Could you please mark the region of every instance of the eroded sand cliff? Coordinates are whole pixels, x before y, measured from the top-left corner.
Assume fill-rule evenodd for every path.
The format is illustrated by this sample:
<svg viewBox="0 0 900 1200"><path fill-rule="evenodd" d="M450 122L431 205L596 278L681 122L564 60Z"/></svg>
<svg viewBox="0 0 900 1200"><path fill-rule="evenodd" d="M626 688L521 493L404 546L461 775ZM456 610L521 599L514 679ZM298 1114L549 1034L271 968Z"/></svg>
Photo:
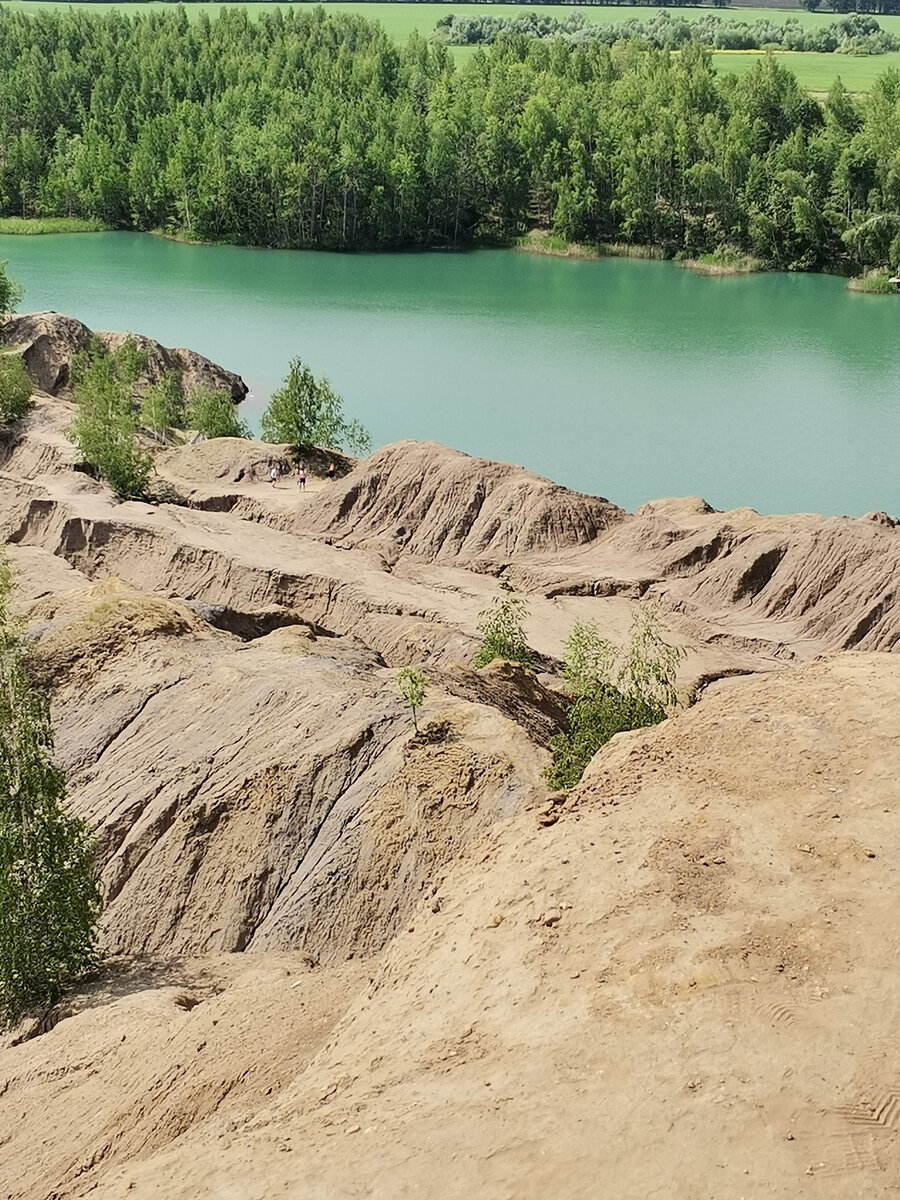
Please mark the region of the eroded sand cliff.
<svg viewBox="0 0 900 1200"><path fill-rule="evenodd" d="M69 770L71 804L97 826L107 903L103 935L113 956L103 973L48 1016L41 1034L0 1049L0 1197L311 1197L888 1197L900 1183L893 1050L899 996L892 900L897 891L900 668L895 594L900 534L888 517L854 520L712 512L700 500L655 502L634 515L514 469L427 445L388 446L332 483L314 475L304 495L288 480L274 490L260 478L272 448L244 442L212 443L161 453L156 467L183 504L119 503L81 471L63 430L72 415L65 397L39 393L36 410L0 447L0 528L19 571L17 602L28 618L35 676L51 688L60 756ZM553 667L573 620L595 620L611 638L624 637L636 605L658 602L674 639L689 647L682 692L701 699L659 727L614 738L569 797L549 798L541 777L560 712ZM528 597L530 643L544 657L538 677L504 666L471 671L478 613L509 586ZM425 664L427 733L415 737L395 685L397 666Z"/></svg>

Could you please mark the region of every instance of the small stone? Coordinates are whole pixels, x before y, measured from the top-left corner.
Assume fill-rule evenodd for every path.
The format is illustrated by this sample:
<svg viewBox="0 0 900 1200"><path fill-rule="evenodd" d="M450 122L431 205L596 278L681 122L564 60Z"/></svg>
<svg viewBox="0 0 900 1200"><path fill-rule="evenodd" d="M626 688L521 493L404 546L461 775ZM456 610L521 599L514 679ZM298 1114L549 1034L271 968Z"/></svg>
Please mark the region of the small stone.
<svg viewBox="0 0 900 1200"><path fill-rule="evenodd" d="M804 853L810 854L813 852L813 848L809 844L804 843L800 844L797 844L796 849Z"/></svg>
<svg viewBox="0 0 900 1200"><path fill-rule="evenodd" d="M503 922L504 918L502 914L498 913L494 913L491 919L490 924L491 926L496 928Z"/></svg>
<svg viewBox="0 0 900 1200"><path fill-rule="evenodd" d="M876 858L876 853L872 850L867 847L864 851L867 858L872 859Z"/></svg>
<svg viewBox="0 0 900 1200"><path fill-rule="evenodd" d="M355 1134L361 1132L361 1126L357 1124L351 1127L346 1131L348 1135L351 1134Z"/></svg>
<svg viewBox="0 0 900 1200"><path fill-rule="evenodd" d="M552 908L543 914L542 921L543 925L550 927L558 923L562 919L562 914L559 908Z"/></svg>

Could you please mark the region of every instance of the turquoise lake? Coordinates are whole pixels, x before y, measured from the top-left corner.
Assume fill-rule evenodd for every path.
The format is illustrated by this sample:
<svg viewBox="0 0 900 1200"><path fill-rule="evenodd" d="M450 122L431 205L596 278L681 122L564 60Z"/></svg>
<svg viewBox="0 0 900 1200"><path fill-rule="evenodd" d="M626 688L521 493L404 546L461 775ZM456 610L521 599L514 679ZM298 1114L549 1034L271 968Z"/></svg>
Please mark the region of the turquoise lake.
<svg viewBox="0 0 900 1200"><path fill-rule="evenodd" d="M435 440L478 455L515 462L569 486L605 496L630 510L656 496L701 495L718 509L748 505L764 513L801 511L858 515L875 508L900 513L900 340L900 299L850 295L839 278L778 274L707 280L668 263L629 260L573 261L499 251L446 254L345 255L183 245L145 235L114 233L0 238L0 256L27 289L22 311L52 309L74 315L93 328L138 331L170 345L190 346L244 376L254 395L243 408L252 425L297 354L343 394L346 412L370 427L375 445L404 439Z"/></svg>

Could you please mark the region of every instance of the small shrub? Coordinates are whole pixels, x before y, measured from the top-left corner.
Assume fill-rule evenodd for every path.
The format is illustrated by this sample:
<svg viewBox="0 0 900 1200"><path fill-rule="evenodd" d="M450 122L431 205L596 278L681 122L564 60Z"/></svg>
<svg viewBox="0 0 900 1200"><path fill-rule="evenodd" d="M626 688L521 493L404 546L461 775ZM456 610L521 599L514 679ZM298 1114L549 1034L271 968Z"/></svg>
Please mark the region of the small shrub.
<svg viewBox="0 0 900 1200"><path fill-rule="evenodd" d="M417 722L417 710L423 706L426 690L426 685L423 671L407 666L401 669L398 675L398 686L405 705L410 708L416 733L420 732Z"/></svg>
<svg viewBox="0 0 900 1200"><path fill-rule="evenodd" d="M685 656L685 648L669 645L662 636L657 611L648 609L636 614L628 644L621 649L602 637L594 624L575 624L566 645L564 677L572 698L568 713L569 731L551 739L552 764L547 773L548 784L555 789L573 787L596 752L617 733L660 723L677 700L675 678L678 664Z"/></svg>
<svg viewBox="0 0 900 1200"><path fill-rule="evenodd" d="M480 613L477 628L482 637L481 645L473 661L473 666L477 669L486 665L496 659L503 659L517 663L526 668L533 667L533 659L523 626L528 614L527 602L517 596L496 597L490 608Z"/></svg>
<svg viewBox="0 0 900 1200"><path fill-rule="evenodd" d="M15 312L24 295L24 289L16 280L7 276L6 271L8 260L2 260L0 264L0 315L10 314Z"/></svg>
<svg viewBox="0 0 900 1200"><path fill-rule="evenodd" d="M32 406L32 384L21 358L15 355L1 355L0 360L0 425L5 425L21 419Z"/></svg>

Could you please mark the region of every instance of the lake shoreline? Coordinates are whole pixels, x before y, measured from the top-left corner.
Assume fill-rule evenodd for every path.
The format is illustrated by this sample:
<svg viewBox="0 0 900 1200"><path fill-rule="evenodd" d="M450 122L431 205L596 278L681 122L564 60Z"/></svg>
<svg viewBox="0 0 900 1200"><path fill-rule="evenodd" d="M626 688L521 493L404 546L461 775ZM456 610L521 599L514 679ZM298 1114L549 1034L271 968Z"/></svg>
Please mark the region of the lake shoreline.
<svg viewBox="0 0 900 1200"><path fill-rule="evenodd" d="M749 254L716 252L694 257L680 257L662 247L651 244L613 242L596 244L568 242L546 231L533 231L513 241L510 248L519 253L585 261L599 261L605 258L624 258L672 262L683 269L704 277L714 278L737 277L755 274L776 274L779 269L767 267L762 261ZM812 275L829 275L835 272L812 272L801 272Z"/></svg>
<svg viewBox="0 0 900 1200"><path fill-rule="evenodd" d="M682 269L691 271L701 276L712 277L735 277L763 272L767 270L761 261L750 256L736 256L719 260L713 255L678 260L678 264Z"/></svg>
<svg viewBox="0 0 900 1200"><path fill-rule="evenodd" d="M468 246L453 248L451 252L464 254L481 250L503 249L536 256L585 261L621 258L674 263L683 269L708 278L738 277L754 274L784 274L751 255L738 253L721 257L716 253L696 257L682 258L662 247L647 243L602 242L597 244L570 242L544 231L532 231L510 242L499 242L488 239L477 240ZM164 230L113 229L99 222L78 218L29 218L9 217L0 219L0 235L23 237L89 233L118 233L145 236L185 246L226 247L340 255L373 254L442 253L448 250L440 247L420 247L385 250L358 250L348 251L314 247L261 246L224 240L212 241ZM795 272L807 275L839 275L847 280L847 290L860 294L880 295L897 293L897 288L867 285L865 281L887 276L887 271L876 267L854 276L832 271Z"/></svg>
<svg viewBox="0 0 900 1200"><path fill-rule="evenodd" d="M17 236L52 236L62 234L100 233L116 231L101 222L87 219L66 217L44 217L36 218L14 217L0 217L0 235Z"/></svg>
<svg viewBox="0 0 900 1200"><path fill-rule="evenodd" d="M533 232L499 247L510 249L516 252L558 258L566 258L587 261L598 261L605 258L627 258L658 261L669 261L673 257L662 248L649 244L614 242L588 243L568 242L548 232L544 233Z"/></svg>
<svg viewBox="0 0 900 1200"><path fill-rule="evenodd" d="M887 295L898 295L900 288L894 281L897 275L891 276L888 268L868 270L859 275L851 277L846 284L846 288L849 292L860 295L882 296Z"/></svg>
<svg viewBox="0 0 900 1200"><path fill-rule="evenodd" d="M702 495L716 509L750 506L761 512L819 512L830 516L900 510L900 492L893 452L900 434L900 415L895 402L900 366L893 305L848 299L843 280L798 273L761 273L739 284L712 284L671 262L663 269L630 257L607 257L597 268L519 253L289 254L228 245L184 247L163 237L120 233L59 238L7 236L0 243L9 276L25 284L28 310L70 312L90 328L138 330L166 346L185 345L241 374L253 393L241 408L253 427L297 355L317 377L325 376L378 444L407 440L438 442L484 458L517 463L575 490L612 497L630 511L654 496Z"/></svg>

